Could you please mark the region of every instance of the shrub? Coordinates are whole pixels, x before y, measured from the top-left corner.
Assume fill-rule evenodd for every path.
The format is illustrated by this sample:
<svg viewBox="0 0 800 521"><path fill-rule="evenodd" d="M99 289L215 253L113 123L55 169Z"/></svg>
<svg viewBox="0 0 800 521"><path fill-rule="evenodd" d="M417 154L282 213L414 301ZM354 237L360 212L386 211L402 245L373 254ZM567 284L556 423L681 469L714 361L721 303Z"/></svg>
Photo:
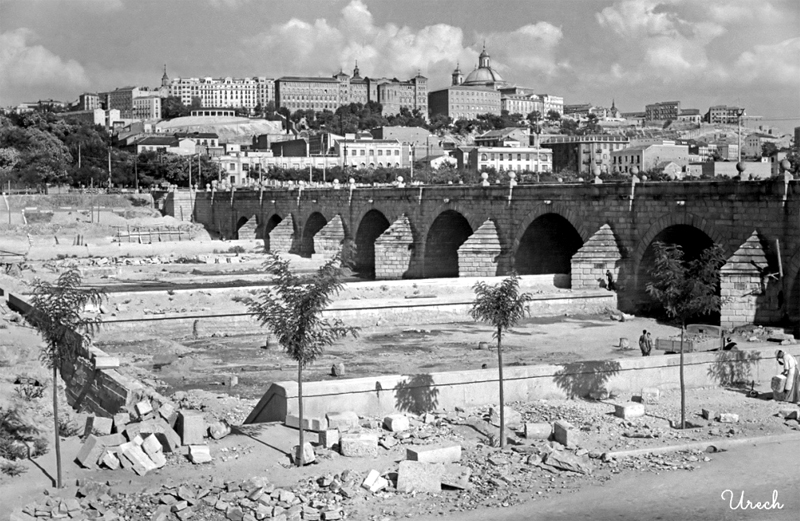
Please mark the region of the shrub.
<svg viewBox="0 0 800 521"><path fill-rule="evenodd" d="M2 461L0 464L0 472L11 477L15 477L27 471L27 468L20 464L10 461Z"/></svg>
<svg viewBox="0 0 800 521"><path fill-rule="evenodd" d="M245 253L246 251L244 247L237 245L228 249L227 253L234 254L236 254Z"/></svg>

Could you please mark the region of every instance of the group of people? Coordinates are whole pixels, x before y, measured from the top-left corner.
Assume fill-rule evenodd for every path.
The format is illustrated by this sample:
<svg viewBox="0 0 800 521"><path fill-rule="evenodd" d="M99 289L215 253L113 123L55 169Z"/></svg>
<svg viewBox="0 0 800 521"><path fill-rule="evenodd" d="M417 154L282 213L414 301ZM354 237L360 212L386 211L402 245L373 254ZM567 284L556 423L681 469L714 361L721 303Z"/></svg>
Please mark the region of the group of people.
<svg viewBox="0 0 800 521"><path fill-rule="evenodd" d="M653 346L653 341L651 335L651 333L644 329L643 332L639 339L639 346L643 356L650 356Z"/></svg>

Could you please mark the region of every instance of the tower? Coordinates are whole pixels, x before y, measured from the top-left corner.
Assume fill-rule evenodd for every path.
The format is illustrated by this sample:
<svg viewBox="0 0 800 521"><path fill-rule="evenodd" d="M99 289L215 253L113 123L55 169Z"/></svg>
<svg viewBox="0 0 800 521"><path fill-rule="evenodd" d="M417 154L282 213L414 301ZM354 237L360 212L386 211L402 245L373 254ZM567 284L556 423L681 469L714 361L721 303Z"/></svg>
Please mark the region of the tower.
<svg viewBox="0 0 800 521"><path fill-rule="evenodd" d="M490 57L486 51L485 48L485 42L481 53L479 57L479 68L490 68Z"/></svg>
<svg viewBox="0 0 800 521"><path fill-rule="evenodd" d="M463 81L463 75L461 71L460 72L460 67L458 63L457 62L457 66L455 70L453 71L452 76L452 85L459 85L464 82Z"/></svg>
<svg viewBox="0 0 800 521"><path fill-rule="evenodd" d="M354 79L360 79L360 72L357 64L357 60L356 59L352 77Z"/></svg>
<svg viewBox="0 0 800 521"><path fill-rule="evenodd" d="M163 74L161 80L161 87L165 87L169 85L169 78L167 74L167 71L166 64L164 64Z"/></svg>

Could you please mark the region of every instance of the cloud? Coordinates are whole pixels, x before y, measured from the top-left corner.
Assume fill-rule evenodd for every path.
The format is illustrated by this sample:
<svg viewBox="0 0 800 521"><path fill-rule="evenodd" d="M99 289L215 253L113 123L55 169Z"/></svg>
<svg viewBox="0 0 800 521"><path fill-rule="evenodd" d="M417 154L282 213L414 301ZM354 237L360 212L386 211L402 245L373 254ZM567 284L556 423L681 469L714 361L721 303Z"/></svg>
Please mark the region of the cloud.
<svg viewBox="0 0 800 521"><path fill-rule="evenodd" d="M762 82L796 87L800 72L800 37L795 37L773 45L757 45L752 49L744 52L736 59L733 77L738 81L748 83Z"/></svg>
<svg viewBox="0 0 800 521"><path fill-rule="evenodd" d="M362 76L409 78L419 71L430 78L434 84L447 83L457 62L466 74L473 64L477 64L480 48L477 43L485 37L492 60L492 66L513 76L505 79L512 81L521 81L526 73L533 71L552 75L558 68L555 59L555 50L562 38L561 30L545 21L527 25L512 31L473 35L469 40L475 43L470 46L462 28L442 23L428 25L418 29L389 23L378 25L367 5L362 0L352 0L342 8L337 19L318 18L312 22L294 18L284 23L273 25L255 36L244 39L245 48L255 47L264 53L265 66L276 71L276 76L296 74L309 75L331 75L341 68L349 71L357 61Z"/></svg>
<svg viewBox="0 0 800 521"><path fill-rule="evenodd" d="M124 0L28 0L26 1L42 4L52 4L72 8L76 6L91 10L116 11L122 9L124 6Z"/></svg>
<svg viewBox="0 0 800 521"><path fill-rule="evenodd" d="M84 69L79 63L73 60L64 60L41 45L31 45L28 41L35 38L34 32L25 28L22 28L0 34L0 93L3 103L19 97L33 97L55 91L61 92L83 88L90 84Z"/></svg>

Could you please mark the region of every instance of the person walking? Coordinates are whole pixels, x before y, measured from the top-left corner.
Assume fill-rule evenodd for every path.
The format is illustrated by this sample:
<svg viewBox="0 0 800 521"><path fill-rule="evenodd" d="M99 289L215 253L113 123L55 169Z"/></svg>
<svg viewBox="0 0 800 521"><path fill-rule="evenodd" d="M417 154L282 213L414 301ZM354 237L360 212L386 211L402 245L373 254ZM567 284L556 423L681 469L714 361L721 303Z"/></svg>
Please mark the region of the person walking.
<svg viewBox="0 0 800 521"><path fill-rule="evenodd" d="M643 330L643 332L639 339L639 345L642 355L643 356L647 356L649 355L649 351L647 345L647 341L648 343L647 337L648 333L647 330Z"/></svg>
<svg viewBox="0 0 800 521"><path fill-rule="evenodd" d="M798 361L790 354L778 349L776 356L778 363L783 366L783 370L781 374L786 377L784 389L784 401L793 403L797 403L800 396L800 372L798 372Z"/></svg>

